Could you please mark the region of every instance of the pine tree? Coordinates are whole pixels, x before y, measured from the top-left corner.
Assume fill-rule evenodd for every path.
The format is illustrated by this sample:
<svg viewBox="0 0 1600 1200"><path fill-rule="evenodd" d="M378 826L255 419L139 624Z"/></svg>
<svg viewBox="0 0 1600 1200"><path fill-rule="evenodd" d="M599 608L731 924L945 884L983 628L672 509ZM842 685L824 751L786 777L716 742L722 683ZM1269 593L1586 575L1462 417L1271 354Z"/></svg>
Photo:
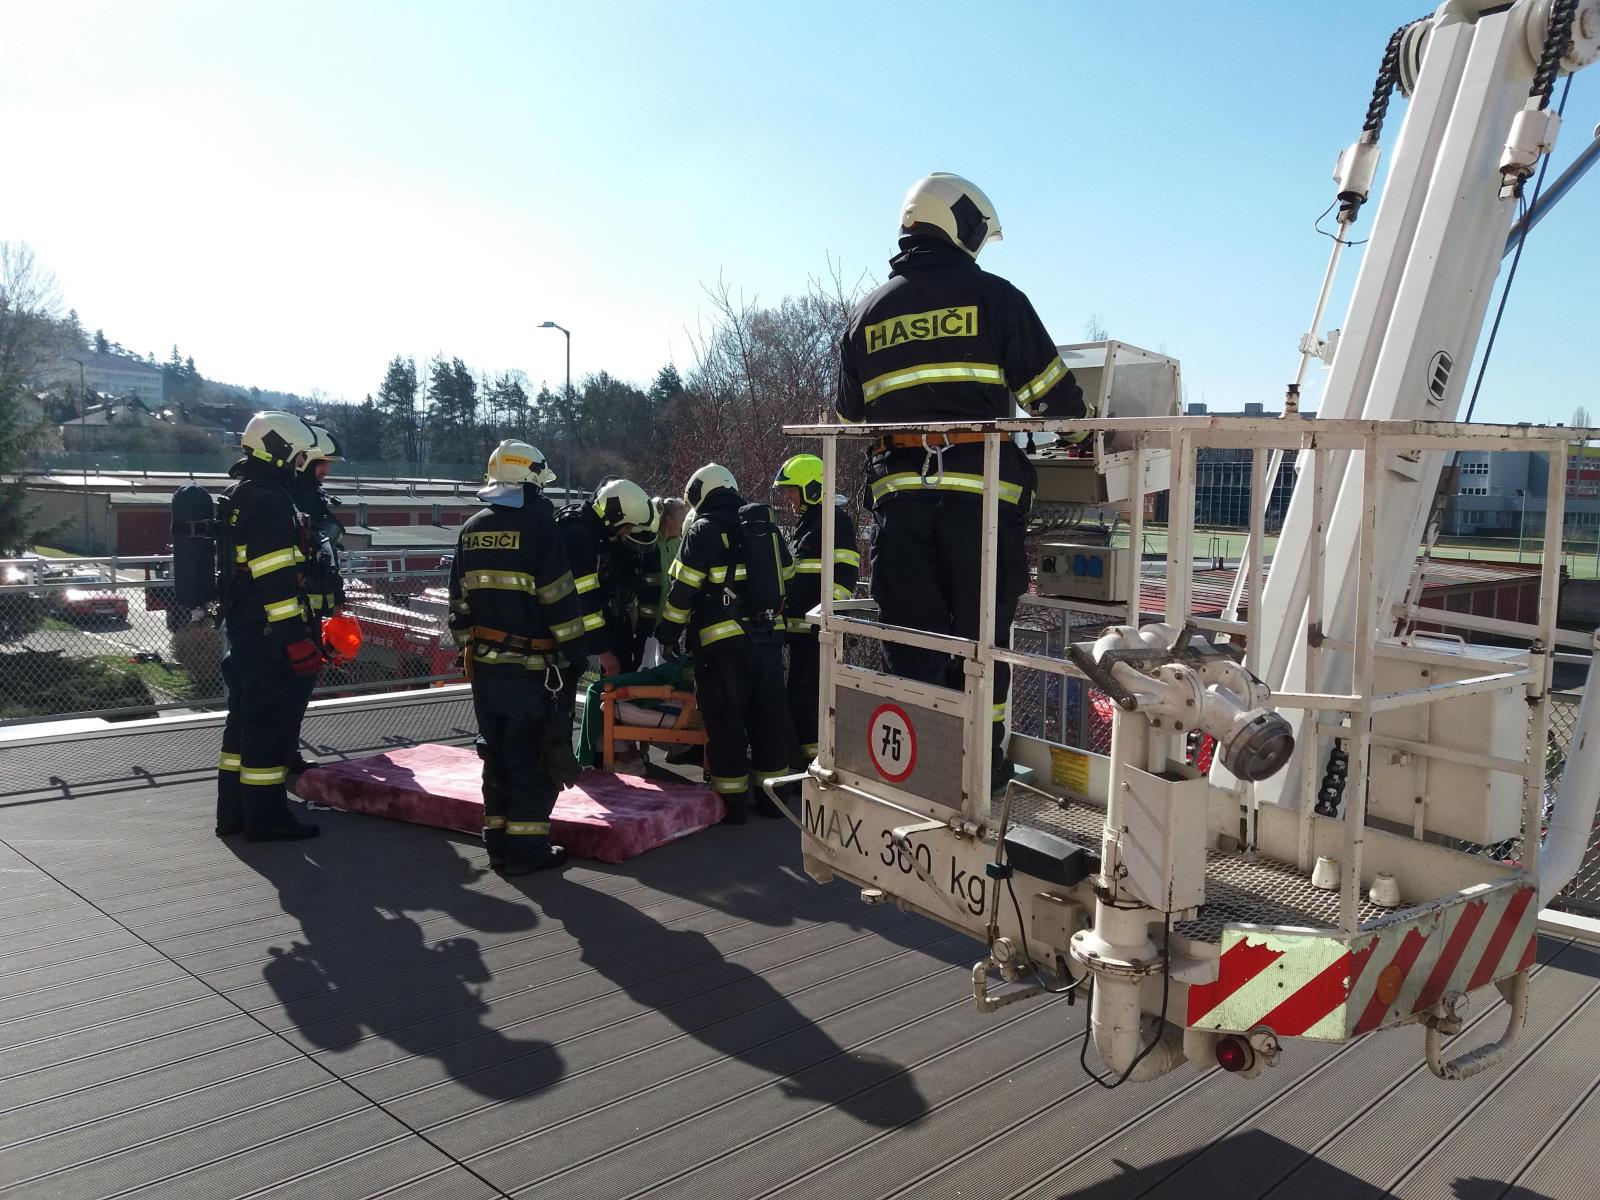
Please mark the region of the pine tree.
<svg viewBox="0 0 1600 1200"><path fill-rule="evenodd" d="M397 355L390 362L378 392L376 405L383 421L381 444L384 458L400 459L414 469L419 460L420 444L420 425L417 403L418 380L415 360Z"/></svg>

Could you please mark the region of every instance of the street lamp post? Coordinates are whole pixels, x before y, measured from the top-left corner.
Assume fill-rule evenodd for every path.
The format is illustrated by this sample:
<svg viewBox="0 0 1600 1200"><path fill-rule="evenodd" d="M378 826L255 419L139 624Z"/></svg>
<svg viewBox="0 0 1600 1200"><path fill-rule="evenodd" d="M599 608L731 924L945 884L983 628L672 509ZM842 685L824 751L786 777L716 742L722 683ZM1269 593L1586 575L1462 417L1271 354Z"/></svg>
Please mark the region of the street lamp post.
<svg viewBox="0 0 1600 1200"><path fill-rule="evenodd" d="M88 463L87 426L86 422L88 402L85 375L85 365L81 357L76 362L80 376L79 406L80 410L80 464L82 472L82 484L84 513L83 520L85 553L91 553L90 524L88 486Z"/></svg>
<svg viewBox="0 0 1600 1200"><path fill-rule="evenodd" d="M563 458L563 501L570 500L570 493L574 484L571 461L573 434L571 414L572 395L571 390L571 361L570 354L571 338L570 331L554 322L546 320L538 328L551 328L562 332L565 338L566 359L565 384L563 395L563 410L566 435Z"/></svg>

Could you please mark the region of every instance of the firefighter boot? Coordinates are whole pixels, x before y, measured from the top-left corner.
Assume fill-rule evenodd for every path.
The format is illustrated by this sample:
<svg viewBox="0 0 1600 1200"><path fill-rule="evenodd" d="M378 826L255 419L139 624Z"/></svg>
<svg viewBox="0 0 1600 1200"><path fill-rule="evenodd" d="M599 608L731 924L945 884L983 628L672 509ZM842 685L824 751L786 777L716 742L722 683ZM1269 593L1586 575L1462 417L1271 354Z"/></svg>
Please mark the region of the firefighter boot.
<svg viewBox="0 0 1600 1200"><path fill-rule="evenodd" d="M564 865L568 857L564 848L546 841L530 847L518 847L515 853L510 853L498 871L507 878L541 871L557 869Z"/></svg>
<svg viewBox="0 0 1600 1200"><path fill-rule="evenodd" d="M219 837L229 837L243 832L243 825L239 778L240 764L239 754L222 751L219 764L215 835Z"/></svg>
<svg viewBox="0 0 1600 1200"><path fill-rule="evenodd" d="M725 806L725 814L720 823L732 825L742 825L748 823L750 806L748 789L740 792L720 793Z"/></svg>

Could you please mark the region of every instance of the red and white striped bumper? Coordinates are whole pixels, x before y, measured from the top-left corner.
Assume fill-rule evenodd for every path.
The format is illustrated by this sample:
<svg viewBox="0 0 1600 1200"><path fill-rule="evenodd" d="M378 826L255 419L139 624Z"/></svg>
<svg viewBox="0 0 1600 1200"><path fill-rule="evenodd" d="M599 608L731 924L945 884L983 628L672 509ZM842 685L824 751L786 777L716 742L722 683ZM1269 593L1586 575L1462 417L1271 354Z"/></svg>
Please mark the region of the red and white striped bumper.
<svg viewBox="0 0 1600 1200"><path fill-rule="evenodd" d="M1379 1028L1399 1024L1429 1010L1446 994L1462 994L1520 972L1532 964L1535 950L1537 907L1532 886L1520 882L1477 885L1423 911L1411 910L1382 925L1347 936L1323 931L1234 925L1224 929L1217 981L1188 988L1187 1024L1192 1028L1243 1033L1265 1026L1281 1036L1341 1041Z"/></svg>

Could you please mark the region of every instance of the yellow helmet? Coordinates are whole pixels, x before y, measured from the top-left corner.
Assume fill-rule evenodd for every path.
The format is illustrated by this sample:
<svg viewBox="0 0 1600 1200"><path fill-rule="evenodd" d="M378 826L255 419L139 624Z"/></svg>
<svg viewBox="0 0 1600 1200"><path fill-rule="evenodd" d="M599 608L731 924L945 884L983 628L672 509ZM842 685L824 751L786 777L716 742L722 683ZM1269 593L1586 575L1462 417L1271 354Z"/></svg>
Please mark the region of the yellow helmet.
<svg viewBox="0 0 1600 1200"><path fill-rule="evenodd" d="M247 455L278 468L288 468L298 455L311 451L316 444L317 438L311 427L294 414L280 411L268 411L253 415L241 436L241 446Z"/></svg>
<svg viewBox="0 0 1600 1200"><path fill-rule="evenodd" d="M988 242L1003 240L995 207L982 190L964 178L947 172L935 172L924 177L912 185L902 204L900 226L902 232L933 229L940 232L974 258Z"/></svg>
<svg viewBox="0 0 1600 1200"><path fill-rule="evenodd" d="M545 456L533 446L520 440L506 440L501 442L489 456L485 477L487 481L498 483L529 483L542 487L554 481L556 476L548 467Z"/></svg>
<svg viewBox="0 0 1600 1200"><path fill-rule="evenodd" d="M317 461L343 461L342 446L335 434L325 427L313 425L310 427L315 437L315 445L307 452L302 470L309 470Z"/></svg>
<svg viewBox="0 0 1600 1200"><path fill-rule="evenodd" d="M593 510L609 532L614 534L619 527L626 524L637 529L649 527L654 519L654 508L648 493L637 484L625 479L606 480L596 491L592 503Z"/></svg>
<svg viewBox="0 0 1600 1200"><path fill-rule="evenodd" d="M810 506L821 504L823 497L824 467L821 457L811 454L800 454L791 457L780 467L773 481L773 488L788 487L798 488L803 504Z"/></svg>

